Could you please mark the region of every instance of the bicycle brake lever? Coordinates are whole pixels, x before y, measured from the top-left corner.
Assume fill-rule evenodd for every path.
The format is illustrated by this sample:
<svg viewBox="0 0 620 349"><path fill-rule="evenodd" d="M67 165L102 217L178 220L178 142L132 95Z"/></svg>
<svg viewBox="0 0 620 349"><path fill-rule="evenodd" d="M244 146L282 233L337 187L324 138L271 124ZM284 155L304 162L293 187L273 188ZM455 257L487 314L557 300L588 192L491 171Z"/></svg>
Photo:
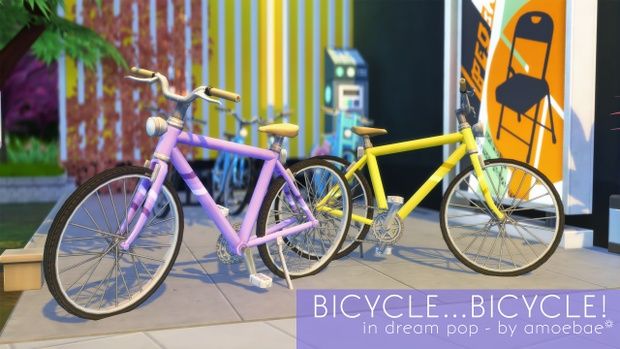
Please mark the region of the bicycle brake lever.
<svg viewBox="0 0 620 349"><path fill-rule="evenodd" d="M220 106L222 105L222 102L219 100L214 99L207 96L204 92L200 91L195 91L194 94L195 95L207 101L207 102L216 104Z"/></svg>

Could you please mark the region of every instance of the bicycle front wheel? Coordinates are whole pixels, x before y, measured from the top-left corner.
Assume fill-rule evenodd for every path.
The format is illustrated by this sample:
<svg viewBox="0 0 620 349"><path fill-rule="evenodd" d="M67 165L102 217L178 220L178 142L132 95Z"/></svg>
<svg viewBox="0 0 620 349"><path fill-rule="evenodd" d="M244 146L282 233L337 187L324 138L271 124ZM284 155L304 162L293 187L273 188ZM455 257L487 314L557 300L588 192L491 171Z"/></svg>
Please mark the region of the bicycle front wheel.
<svg viewBox="0 0 620 349"><path fill-rule="evenodd" d="M350 192L345 178L334 166L323 160L309 159L297 163L290 168L302 198L320 225L284 237L283 255L291 278L296 278L314 274L326 267L341 246L347 233L351 215L351 203ZM257 237L265 236L270 229L276 226L290 228L308 221L299 201L293 198L289 187L283 178L278 178L272 184L266 196L258 218ZM276 239L257 247L264 263L272 272L280 277L284 277L284 269L279 253ZM341 212L337 214L319 209L322 207ZM316 183L322 183L319 187Z"/></svg>
<svg viewBox="0 0 620 349"><path fill-rule="evenodd" d="M348 255L356 249L365 238L371 226L357 220L353 219L353 215L363 218L373 219L373 195L371 187L367 179L361 171L356 171L348 182L350 188L352 204L352 217L351 224L345 239L340 249L334 258L339 259ZM350 164L347 160L332 155L316 156L316 158L325 160L329 162L342 172L345 173Z"/></svg>
<svg viewBox="0 0 620 349"><path fill-rule="evenodd" d="M494 203L506 217L500 220L494 215L484 199L479 187L479 182L472 167L459 174L450 184L443 198L440 214L440 222L443 237L452 253L465 265L478 272L489 275L502 276L514 276L526 273L539 267L553 254L561 239L564 227L564 215L562 202L554 186L546 176L528 164L508 159L493 159L485 162L483 173Z"/></svg>
<svg viewBox="0 0 620 349"><path fill-rule="evenodd" d="M104 171L84 183L69 197L56 216L47 237L44 253L44 272L49 290L60 305L71 314L88 319L99 319L131 310L138 306L157 290L173 266L181 244L183 228L183 214L179 200L173 188L167 182L161 189L157 205L150 214L141 232L127 251L120 247L134 227L143 208L144 200L140 200L149 188L152 170L140 167L126 166ZM137 213L129 220L132 211Z"/></svg>

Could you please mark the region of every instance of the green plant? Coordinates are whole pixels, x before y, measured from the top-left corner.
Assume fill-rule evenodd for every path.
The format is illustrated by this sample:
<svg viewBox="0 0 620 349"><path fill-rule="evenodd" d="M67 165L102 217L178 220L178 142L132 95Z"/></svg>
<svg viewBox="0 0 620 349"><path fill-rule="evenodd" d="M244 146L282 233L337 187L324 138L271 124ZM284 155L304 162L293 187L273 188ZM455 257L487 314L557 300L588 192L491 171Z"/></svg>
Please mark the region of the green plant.
<svg viewBox="0 0 620 349"><path fill-rule="evenodd" d="M56 141L46 142L34 137L27 138L11 137L7 137L6 143L9 163L20 164L58 164L58 146Z"/></svg>
<svg viewBox="0 0 620 349"><path fill-rule="evenodd" d="M83 61L86 67L93 68L99 60L107 57L112 59L118 65L127 68L127 63L119 51L111 44L93 30L67 20L57 14L58 7L64 8L64 2L60 0L0 0L0 63L0 90L4 86L18 62L30 51L34 52L35 57L45 62L50 63L55 61L63 51L71 58ZM0 162L6 162L8 155L6 151L6 147L0 146ZM6 130L3 118L1 129L4 136ZM99 8L102 0L94 0ZM5 136L1 138L0 145L4 145Z"/></svg>
<svg viewBox="0 0 620 349"><path fill-rule="evenodd" d="M102 38L99 34L88 28L75 23L57 15L55 10L59 6L64 7L64 2L60 0L2 0L0 4L0 47L5 47L13 40L24 27L33 27L41 24L45 29L31 47L34 54L37 58L49 64L57 59L63 51L70 57L82 60L86 67L93 68L100 58L109 57L120 66L127 67L125 60L114 45ZM96 4L101 5L100 0Z"/></svg>
<svg viewBox="0 0 620 349"><path fill-rule="evenodd" d="M0 163L0 177L29 177L52 176L59 176L65 172L64 168L59 165L55 164L26 164Z"/></svg>

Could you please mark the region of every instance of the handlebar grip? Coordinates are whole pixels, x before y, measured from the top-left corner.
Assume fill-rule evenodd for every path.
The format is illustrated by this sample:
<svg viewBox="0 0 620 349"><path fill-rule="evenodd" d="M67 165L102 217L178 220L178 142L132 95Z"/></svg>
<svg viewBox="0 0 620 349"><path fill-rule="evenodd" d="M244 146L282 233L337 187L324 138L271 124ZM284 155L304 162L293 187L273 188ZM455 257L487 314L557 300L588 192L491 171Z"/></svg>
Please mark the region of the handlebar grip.
<svg viewBox="0 0 620 349"><path fill-rule="evenodd" d="M459 87L460 93L466 93L467 89L467 84L465 79L463 78L462 77L459 81Z"/></svg>
<svg viewBox="0 0 620 349"><path fill-rule="evenodd" d="M231 92L219 89L212 87L206 87L205 89L205 93L209 96L211 96L228 100L236 103L240 102L241 98L238 94Z"/></svg>
<svg viewBox="0 0 620 349"><path fill-rule="evenodd" d="M151 78L155 76L155 72L145 69L139 68L134 66L129 70L133 73L137 75L141 75L145 77Z"/></svg>

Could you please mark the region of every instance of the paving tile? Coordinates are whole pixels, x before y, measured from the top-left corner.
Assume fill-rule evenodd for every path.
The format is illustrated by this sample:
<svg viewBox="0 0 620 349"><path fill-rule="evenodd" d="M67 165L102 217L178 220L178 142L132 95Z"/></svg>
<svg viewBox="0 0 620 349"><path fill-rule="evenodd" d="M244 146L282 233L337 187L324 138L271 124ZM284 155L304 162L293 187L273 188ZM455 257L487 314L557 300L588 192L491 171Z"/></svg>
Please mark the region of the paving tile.
<svg viewBox="0 0 620 349"><path fill-rule="evenodd" d="M164 348L195 348L200 346L212 348L243 349L249 348L258 349L291 349L295 348L295 339L279 330L262 322L251 322L222 325L208 326L147 332L149 336Z"/></svg>
<svg viewBox="0 0 620 349"><path fill-rule="evenodd" d="M208 258L209 252L203 248L192 249L196 255L203 257L198 258L221 290L240 314L244 320L253 320L291 317L295 317L295 292L288 289L284 280L277 278L258 262L261 258L257 258L257 268L274 278L274 285L269 289L264 290L253 287L249 283L247 274L243 265L225 266L218 262ZM406 286L379 272L373 270L363 265L353 261L342 261L348 266L344 267L332 267L332 265L315 275L293 280L294 288L299 289L335 289L394 288L399 289L406 288Z"/></svg>
<svg viewBox="0 0 620 349"><path fill-rule="evenodd" d="M59 308L45 287L41 290L24 292L0 338L0 343L44 340L52 342L17 343L14 348L36 348L41 343L51 346L67 342L54 342L56 338L121 333L184 327L189 329L159 331L164 341L173 338L176 331L190 331L193 337L204 339L199 344L210 343L207 339L229 341L216 343L211 347L220 347L217 343L224 343L226 347L263 347L276 342L283 347L293 348L295 344L291 337L295 332L295 292L287 289L285 281L274 276L274 286L266 291L250 286L244 264L225 265L216 260L215 247L219 233L199 207L186 207L185 212L185 226L184 245L170 276L154 296L139 308L129 313L98 321L86 321L69 315ZM405 230L392 255L378 258L372 254L373 242L364 243L365 256L362 260L356 251L346 258L333 262L319 274L293 281L296 289L413 289L412 292L422 292L426 289L469 289L474 288L525 289L595 289L605 287L620 288L620 256L596 248L577 250L558 250L546 264L532 273L517 277L491 277L475 273L464 266L449 252L442 238L437 220L438 212L421 209L405 219ZM236 324L226 328L212 325L251 320L268 320L269 324ZM239 332L251 334L259 331L262 339L246 342L250 336L238 336ZM255 259L258 270L272 276L257 255ZM176 342L165 342L175 347Z"/></svg>
<svg viewBox="0 0 620 349"><path fill-rule="evenodd" d="M237 314L186 248L182 248L176 263L163 285L143 304L131 312L96 321L90 321L78 318L68 314L58 306L46 287L40 290L24 292L2 334L0 342L51 339L70 336L82 336L151 329L235 321L240 319Z"/></svg>
<svg viewBox="0 0 620 349"><path fill-rule="evenodd" d="M11 343L12 349L36 349L54 346L57 346L63 344L68 344L82 342L104 337L106 336L89 336L85 337L77 337L58 339L53 340L37 341L33 342Z"/></svg>
<svg viewBox="0 0 620 349"><path fill-rule="evenodd" d="M577 278L581 280L605 287L620 287L620 273L616 272L620 269L620 255L607 252L604 248L586 248L585 249L563 250L558 250L543 266L543 268L559 273Z"/></svg>
<svg viewBox="0 0 620 349"><path fill-rule="evenodd" d="M79 349L83 348L96 349L120 348L145 349L162 349L159 345L148 336L142 333L134 333L115 336L108 336L100 338L84 341L64 344L60 344L55 346L46 347L46 349Z"/></svg>
<svg viewBox="0 0 620 349"><path fill-rule="evenodd" d="M508 289L591 289L601 288L600 286L566 275L557 273L544 269L539 269L527 274L515 277L498 277L483 275L467 269L453 268L448 264L436 263L397 263L387 264L371 262L366 265L378 271L382 272L411 287L418 289Z"/></svg>
<svg viewBox="0 0 620 349"><path fill-rule="evenodd" d="M297 324L296 322L296 318L289 318L287 319L271 320L266 322L266 323L279 329L294 337L296 337L296 328Z"/></svg>

